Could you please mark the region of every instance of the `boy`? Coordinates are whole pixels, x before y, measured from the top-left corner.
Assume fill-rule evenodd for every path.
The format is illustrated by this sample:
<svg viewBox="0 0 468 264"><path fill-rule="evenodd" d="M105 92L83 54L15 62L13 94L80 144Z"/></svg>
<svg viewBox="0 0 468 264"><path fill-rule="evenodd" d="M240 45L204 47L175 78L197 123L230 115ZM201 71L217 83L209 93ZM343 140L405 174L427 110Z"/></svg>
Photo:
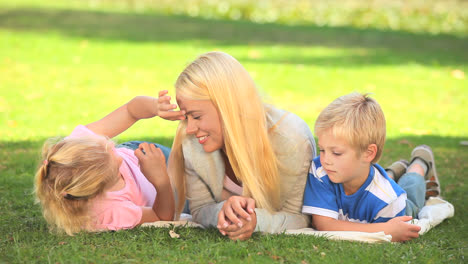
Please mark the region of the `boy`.
<svg viewBox="0 0 468 264"><path fill-rule="evenodd" d="M396 162L389 168L388 173L379 165L374 163L380 159L385 141L386 129L385 117L378 103L367 95L356 93L350 93L335 100L320 113L315 125L315 133L318 138L320 156L315 158L312 162L304 195L303 213L312 215L312 223L317 230L326 231L350 231L373 232L383 231L387 234L392 235L392 241L406 241L419 236L420 227L406 222L412 219L411 215L417 216L418 210L424 206L426 186L425 178L436 178L435 166L432 151L428 146L419 146L413 150L411 162L406 173L406 169L403 162ZM400 186L391 179L388 174L399 179Z"/></svg>

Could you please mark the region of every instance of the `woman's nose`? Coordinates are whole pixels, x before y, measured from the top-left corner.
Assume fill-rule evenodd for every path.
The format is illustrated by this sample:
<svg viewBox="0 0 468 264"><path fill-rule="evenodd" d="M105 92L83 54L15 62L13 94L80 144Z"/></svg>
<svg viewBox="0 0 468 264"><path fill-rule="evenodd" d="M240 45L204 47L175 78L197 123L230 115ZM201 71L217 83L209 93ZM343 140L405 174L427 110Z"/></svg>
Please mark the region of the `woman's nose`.
<svg viewBox="0 0 468 264"><path fill-rule="evenodd" d="M194 124L195 122L189 119L187 121L186 133L189 134L194 134L196 133L198 129L196 125Z"/></svg>

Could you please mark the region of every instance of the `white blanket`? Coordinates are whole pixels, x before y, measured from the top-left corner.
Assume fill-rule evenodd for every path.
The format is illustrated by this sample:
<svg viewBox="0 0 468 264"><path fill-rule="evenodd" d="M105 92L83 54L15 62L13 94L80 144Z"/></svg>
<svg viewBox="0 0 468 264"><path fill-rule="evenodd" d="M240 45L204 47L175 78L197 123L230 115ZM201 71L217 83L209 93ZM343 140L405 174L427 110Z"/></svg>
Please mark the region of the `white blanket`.
<svg viewBox="0 0 468 264"><path fill-rule="evenodd" d="M419 234L422 235L443 221L443 220L454 216L454 206L441 198L431 197L426 203L420 212L418 216L419 219L415 219L412 223L420 226L421 228ZM387 235L383 232L369 233L365 232L345 231L317 231L311 228L302 228L304 229L286 230L284 233L288 235L295 235L299 234L321 236L336 240L344 240L366 242L372 243L381 242L391 242L392 237L391 235ZM200 224L193 222L191 216L186 214L182 214L179 221L161 221L143 224L142 227L149 227L147 226L160 227L183 226L190 227L197 227L204 228Z"/></svg>
<svg viewBox="0 0 468 264"><path fill-rule="evenodd" d="M418 215L418 219L412 220L412 223L420 226L421 228L419 234L422 235L443 221L443 220L454 216L454 208L452 204L440 198L430 197L426 202L425 206L423 207ZM284 233L289 234L301 234L319 236L324 236L330 239L341 240L359 241L372 243L379 242L391 242L392 237L391 235L387 235L383 232L369 233L365 232L343 231L317 231L311 228L302 228L304 229L288 230Z"/></svg>
<svg viewBox="0 0 468 264"><path fill-rule="evenodd" d="M182 213L178 221L158 221L149 223L145 223L140 226L143 227L158 227L169 228L178 226L195 227L204 228L203 226L193 221L191 215Z"/></svg>

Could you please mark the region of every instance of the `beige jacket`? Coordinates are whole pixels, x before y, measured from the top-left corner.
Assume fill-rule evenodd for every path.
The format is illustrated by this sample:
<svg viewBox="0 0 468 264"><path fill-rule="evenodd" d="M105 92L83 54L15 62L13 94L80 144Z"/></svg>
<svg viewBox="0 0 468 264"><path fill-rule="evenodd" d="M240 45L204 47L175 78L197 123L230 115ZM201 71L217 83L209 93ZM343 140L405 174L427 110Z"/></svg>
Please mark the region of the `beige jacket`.
<svg viewBox="0 0 468 264"><path fill-rule="evenodd" d="M287 229L297 229L307 227L310 221L309 217L301 213L304 189L312 159L316 156L316 150L314 138L307 124L297 116L291 113L271 107L267 112L267 123L269 128L277 126L270 134L270 139L275 152L281 165L279 171L282 189L282 207L279 212L271 213L264 209L256 208L257 224L255 231L274 233L281 232ZM193 135L188 135L183 143L183 153L185 161L186 197L189 201L189 207L194 221L199 223L206 227L216 227L218 214L222 207L224 202L221 198L225 173L225 166L219 150L211 153L206 153Z"/></svg>

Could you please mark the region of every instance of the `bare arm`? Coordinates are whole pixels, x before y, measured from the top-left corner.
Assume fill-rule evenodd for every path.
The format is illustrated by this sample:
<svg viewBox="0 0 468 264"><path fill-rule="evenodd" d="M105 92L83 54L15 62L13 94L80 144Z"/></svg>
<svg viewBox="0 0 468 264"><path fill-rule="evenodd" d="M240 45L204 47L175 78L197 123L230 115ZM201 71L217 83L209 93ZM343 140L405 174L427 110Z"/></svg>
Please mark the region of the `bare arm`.
<svg viewBox="0 0 468 264"><path fill-rule="evenodd" d="M142 172L149 181L156 188L157 194L154 202L152 208L146 207L143 208L143 213L142 218L139 224L147 222L152 222L162 220L169 221L173 220L175 209L175 204L171 184L167 172L164 154L162 152L159 148L156 148L153 144L143 143L135 150L135 154L139 160ZM146 153L147 154L143 154L142 150Z"/></svg>
<svg viewBox="0 0 468 264"><path fill-rule="evenodd" d="M152 118L158 115L158 99L153 97L145 96L137 96L124 105L115 110L103 118L95 122L88 124L87 127L96 134L103 135L112 138L122 133L140 119Z"/></svg>
<svg viewBox="0 0 468 264"><path fill-rule="evenodd" d="M386 235L392 235L392 242L401 242L410 240L419 236L419 230L421 229L419 226L410 224L405 222L413 218L410 216L406 216L396 217L389 221L385 223L356 223L347 221L339 220L334 219L329 217L318 215L313 215L312 222L316 229L320 231L348 231L371 232L379 232L383 231Z"/></svg>

